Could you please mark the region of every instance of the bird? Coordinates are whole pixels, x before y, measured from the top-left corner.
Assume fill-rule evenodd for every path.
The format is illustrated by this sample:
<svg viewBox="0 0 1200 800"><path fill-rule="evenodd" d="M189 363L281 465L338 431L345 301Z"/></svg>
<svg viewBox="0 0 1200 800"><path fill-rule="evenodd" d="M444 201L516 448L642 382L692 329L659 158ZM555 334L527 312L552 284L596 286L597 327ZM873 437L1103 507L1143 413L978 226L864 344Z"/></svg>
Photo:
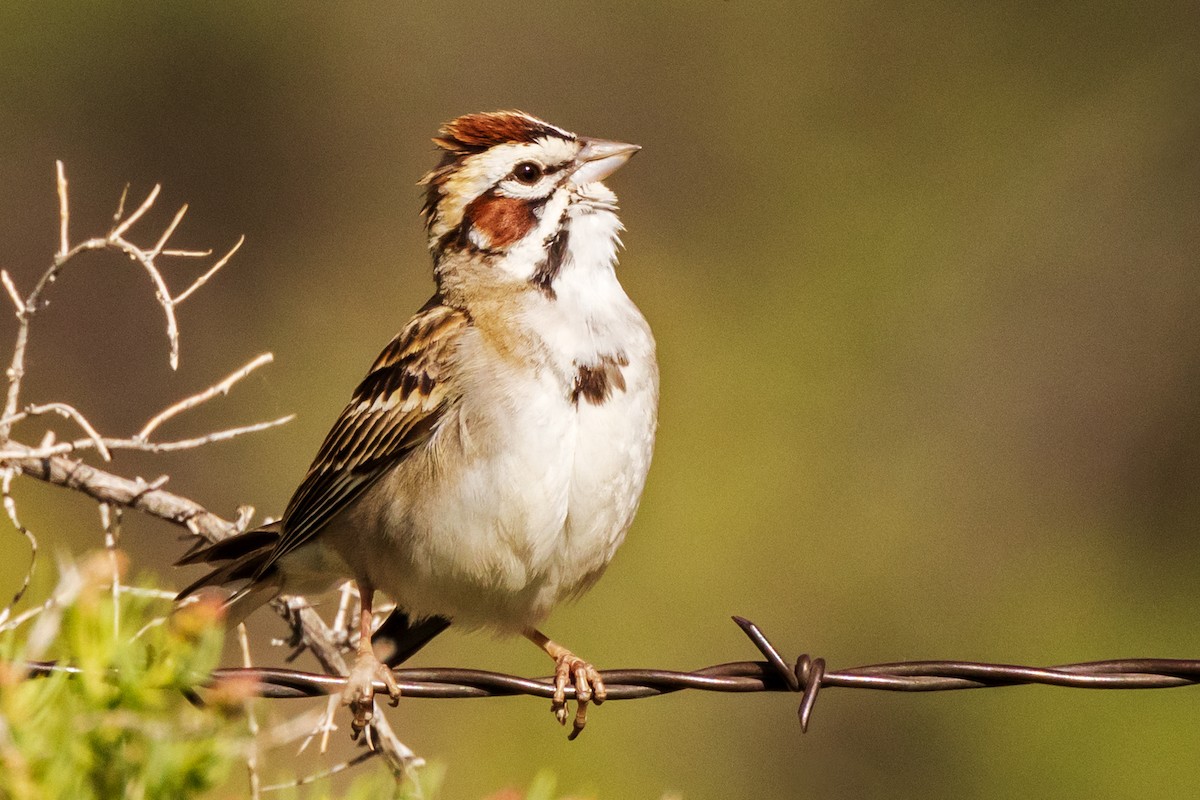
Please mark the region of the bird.
<svg viewBox="0 0 1200 800"><path fill-rule="evenodd" d="M356 653L341 699L353 712L352 735L356 738L374 715L375 681L383 683L394 706L400 694L394 675L371 647L375 590L395 601L397 638L407 656L450 625L527 637L555 661L552 713L567 724L566 688L575 688L576 709L570 739L586 725L588 703L606 699L605 683L594 666L540 631L552 609L583 594L605 571L635 518L651 462L657 425L659 376L652 330L616 277L621 230L616 195L602 182L640 150L638 145L580 136L520 110L462 115L442 126L434 140L441 162L418 182L424 189L423 217L436 287L432 297L383 349L326 436L312 464L278 520L213 544L198 544L178 563L214 565L214 569L179 593L180 599L209 586L239 585L225 603L235 621L278 595L318 593L352 578L360 599Z"/></svg>

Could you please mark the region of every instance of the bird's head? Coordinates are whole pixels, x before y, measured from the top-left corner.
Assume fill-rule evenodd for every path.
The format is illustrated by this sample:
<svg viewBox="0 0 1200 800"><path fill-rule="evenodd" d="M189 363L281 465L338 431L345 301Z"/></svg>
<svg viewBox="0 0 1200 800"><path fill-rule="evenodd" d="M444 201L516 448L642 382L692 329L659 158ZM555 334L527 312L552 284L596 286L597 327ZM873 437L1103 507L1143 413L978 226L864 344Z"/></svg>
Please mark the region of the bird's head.
<svg viewBox="0 0 1200 800"><path fill-rule="evenodd" d="M427 189L423 211L431 251L439 269L450 255L482 255L492 267L500 268L509 280L530 282L549 295L553 295L553 283L570 252L596 251L598 261L612 265L620 226L615 215L616 196L600 182L627 161L640 147L631 144L581 137L520 111L505 111L464 115L443 126L434 141L445 152L441 163L420 181ZM571 235L588 237L596 241L576 241L567 249Z"/></svg>

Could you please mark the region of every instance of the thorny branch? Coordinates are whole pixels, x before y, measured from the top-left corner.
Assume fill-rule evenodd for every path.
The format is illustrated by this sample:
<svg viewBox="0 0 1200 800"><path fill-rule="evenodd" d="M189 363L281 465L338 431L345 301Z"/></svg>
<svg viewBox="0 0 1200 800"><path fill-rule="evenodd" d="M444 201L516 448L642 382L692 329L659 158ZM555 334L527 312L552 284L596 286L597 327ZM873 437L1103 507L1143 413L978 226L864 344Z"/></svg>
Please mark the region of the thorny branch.
<svg viewBox="0 0 1200 800"><path fill-rule="evenodd" d="M46 292L79 255L92 250L124 254L147 274L165 318L171 369L179 367L179 328L175 310L226 265L245 240L241 238L183 290L173 295L160 267L161 258L198 259L210 257L213 251L170 248L168 244L189 208L184 204L150 246L136 245L129 237L130 231L151 210L162 189L157 184L131 213L125 214L129 186L124 187L108 233L71 244L68 183L62 162L55 162L59 214L58 248L50 265L25 295L7 271L0 269L0 282L12 303L18 325L7 377L8 384L0 420L0 498L11 523L30 542L32 564L11 602L0 611L0 631L36 619L40 622L55 617L68 595L59 592L40 605L13 616L13 610L26 592L36 563L37 537L21 523L10 488L15 475L23 475L82 493L99 503L106 540L115 575L121 509L131 508L185 527L191 533L212 542L245 530L254 509L239 509L237 520L229 521L208 511L190 499L164 490L166 475L149 482L94 467L71 455L95 451L104 462L111 462L115 451L129 450L158 453L194 448L277 426L292 420L292 415L183 439L161 441L150 438L159 428L176 417L230 391L235 384L273 359L270 353L262 354L215 384L152 415L135 435L124 437L103 435L78 408L61 402L22 405L22 391L32 320L46 304ZM325 669L344 674L346 669L341 650L346 637L336 634L301 597L275 603L277 610L292 627L298 647L312 651ZM371 724L371 741L395 774L406 774L423 762L395 736L383 715L375 715ZM36 447L14 438L13 428L29 418L50 414L61 416L75 425L83 436L62 440L51 430ZM114 578L112 592L135 591Z"/></svg>

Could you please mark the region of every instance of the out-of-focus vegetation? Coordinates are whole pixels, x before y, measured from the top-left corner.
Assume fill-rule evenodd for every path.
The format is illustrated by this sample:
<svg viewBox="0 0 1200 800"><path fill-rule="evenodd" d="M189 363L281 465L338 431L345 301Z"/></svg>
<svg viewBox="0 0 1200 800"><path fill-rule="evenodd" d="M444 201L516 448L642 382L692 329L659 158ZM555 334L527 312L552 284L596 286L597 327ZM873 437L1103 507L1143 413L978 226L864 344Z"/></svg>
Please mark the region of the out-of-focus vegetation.
<svg viewBox="0 0 1200 800"><path fill-rule="evenodd" d="M45 266L57 242L52 160L62 158L72 179L74 230L103 229L122 185L164 183L163 211L190 202L178 244L248 241L231 266L181 310L182 370L168 375L154 308L135 300L144 276L102 260L65 278L36 324L26 397L74 402L105 430L122 431L265 348L278 362L177 431L296 411L301 419L281 430L169 459L121 457L124 471L172 475L171 487L227 514L240 502L277 514L363 368L431 290L414 182L436 159L428 140L440 122L467 111L518 106L585 134L637 141L645 150L613 179L628 229L620 274L657 333L664 380L659 448L638 522L608 574L579 604L554 614L547 632L603 666L689 667L753 655L727 615L748 615L784 647L825 656L832 666L939 656L1042 664L1131 655L1194 656L1200 535L1200 14L1193 4L834 3L407 4L161 4L6 3L0 9L0 263L23 286ZM388 713L417 752L447 764L446 796L479 797L552 768L562 791L608 797L847 797L1179 796L1196 784L1200 693L1017 689L911 697L833 690L821 696L809 735L800 738L791 697L681 695L596 708L584 737L568 746L543 704L523 698L457 702L406 700ZM450 630L416 662L545 673L544 657L528 646ZM78 550L97 541L91 506L38 487L16 487L32 529ZM135 563L178 583L166 566L184 547L166 526L127 518L125 539ZM277 620L255 619L256 661L282 662ZM24 557L0 566L0 580L16 585ZM351 752L340 731L329 764Z"/></svg>
<svg viewBox="0 0 1200 800"><path fill-rule="evenodd" d="M222 610L211 598L174 610L169 594L147 582L112 592L113 561L103 553L64 567L56 589L25 622L13 617L0 633L0 798L7 800L185 800L189 798L245 795L246 778L229 778L257 754L244 712L255 686L236 678L208 687L208 674L217 665L223 637ZM285 800L326 800L334 796L348 800L435 800L443 768L432 765L400 784L384 771L359 773L345 789L335 792L328 779L288 787L298 775L262 790ZM26 661L51 661L73 669L33 678L20 669ZM543 775L528 796L553 800L553 776Z"/></svg>
<svg viewBox="0 0 1200 800"><path fill-rule="evenodd" d="M248 735L238 713L229 716L220 703L204 709L192 706L184 695L203 683L220 656L222 635L219 608L209 603L192 605L168 620L160 618L172 608L168 601L126 591L117 604L109 590L109 560L102 555L85 562L82 568L68 567L49 608L25 624L0 635L0 797L22 800L141 798L148 800L197 797L220 783L247 746ZM26 660L50 660L77 668L75 673L60 672L44 678L30 678L18 667Z"/></svg>

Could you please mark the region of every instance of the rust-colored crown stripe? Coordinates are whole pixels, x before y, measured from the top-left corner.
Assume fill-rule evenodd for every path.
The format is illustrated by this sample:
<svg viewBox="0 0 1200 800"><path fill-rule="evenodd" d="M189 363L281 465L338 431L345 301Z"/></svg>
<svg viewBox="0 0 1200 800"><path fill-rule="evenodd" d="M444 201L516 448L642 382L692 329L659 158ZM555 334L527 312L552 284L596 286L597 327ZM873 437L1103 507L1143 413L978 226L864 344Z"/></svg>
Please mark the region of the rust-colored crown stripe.
<svg viewBox="0 0 1200 800"><path fill-rule="evenodd" d="M433 141L440 147L453 153L461 155L481 152L495 145L507 143L527 143L548 136L574 140L574 135L519 111L501 111L464 115L446 124L440 129L439 134Z"/></svg>

